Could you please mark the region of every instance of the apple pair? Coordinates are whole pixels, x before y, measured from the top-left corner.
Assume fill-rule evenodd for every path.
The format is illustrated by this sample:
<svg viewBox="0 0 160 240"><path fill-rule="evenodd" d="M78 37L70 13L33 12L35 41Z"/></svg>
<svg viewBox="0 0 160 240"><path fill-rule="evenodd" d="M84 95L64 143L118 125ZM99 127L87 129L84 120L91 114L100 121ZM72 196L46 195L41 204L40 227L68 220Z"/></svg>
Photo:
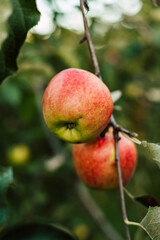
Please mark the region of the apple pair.
<svg viewBox="0 0 160 240"><path fill-rule="evenodd" d="M49 129L60 138L66 141L74 143L83 143L81 144L75 144L73 152L74 162L76 170L81 180L88 186L100 189L113 188L118 186L117 166L116 165L115 158L114 141L112 133L107 133L104 138L99 138L100 134L108 124L113 110L113 104L110 92L106 85L97 77L93 73L78 69L67 69L57 74L50 82L45 91L43 99L43 115L46 123ZM123 182L125 184L129 181L134 171L136 165L137 155L136 149L133 142L121 136L121 140L119 142L120 160L122 172Z"/></svg>

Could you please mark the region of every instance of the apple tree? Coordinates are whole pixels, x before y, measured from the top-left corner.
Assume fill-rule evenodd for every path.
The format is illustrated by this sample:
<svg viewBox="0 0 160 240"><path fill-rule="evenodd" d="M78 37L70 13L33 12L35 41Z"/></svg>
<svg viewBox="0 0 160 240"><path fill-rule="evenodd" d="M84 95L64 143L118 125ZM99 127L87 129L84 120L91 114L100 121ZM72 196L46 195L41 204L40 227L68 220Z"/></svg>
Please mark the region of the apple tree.
<svg viewBox="0 0 160 240"><path fill-rule="evenodd" d="M121 14L119 8L123 5L125 10L125 1L121 3L104 1L91 1L81 0L74 4L69 1L61 1L45 0L43 8L48 5L47 16L53 24L50 33L40 33L34 28L42 16L38 7L38 0L0 0L1 5L0 12L0 83L1 138L0 187L0 239L78 239L82 240L97 239L119 240L124 239L149 239L160 240L160 219L159 186L160 147L158 143L159 135L159 104L160 100L159 67L160 32L159 28L160 12L158 1L139 2L141 10L137 15L127 14L127 9ZM72 24L80 17L82 30L72 28L68 22L66 16L70 16ZM114 22L107 23L105 19L110 12L111 20L114 15L119 19ZM96 176L99 182L104 175L103 182L105 177L105 187L97 186ZM111 159L111 165L101 164L100 159ZM92 188L85 187L78 179L76 171L84 183ZM106 172L109 165L113 171ZM64 4L66 10L60 10ZM116 181L117 182L112 185L109 181ZM94 12L93 5L98 10ZM45 121L52 132L47 128ZM123 187L132 178L129 184ZM81 170L86 166L85 172ZM74 8L75 14L71 14ZM90 185L90 179L94 182ZM73 164L74 157L75 169Z"/></svg>

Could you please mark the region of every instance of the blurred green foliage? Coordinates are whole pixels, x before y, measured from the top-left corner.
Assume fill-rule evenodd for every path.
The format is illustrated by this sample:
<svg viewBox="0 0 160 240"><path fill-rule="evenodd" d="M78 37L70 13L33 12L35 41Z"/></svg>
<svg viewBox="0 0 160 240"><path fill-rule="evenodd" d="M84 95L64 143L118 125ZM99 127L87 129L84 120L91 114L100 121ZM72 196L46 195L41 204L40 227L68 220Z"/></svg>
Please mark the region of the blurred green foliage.
<svg viewBox="0 0 160 240"><path fill-rule="evenodd" d="M8 232L4 233L1 239L4 240L9 240L7 239L14 240L53 240L51 239L59 240L57 239L66 240L78 240L76 236L72 234L70 234L64 227L63 230L60 226L51 224L49 222L48 224L39 222L39 223L33 222L35 223L29 223L24 225L20 224L19 226L12 228L10 228Z"/></svg>
<svg viewBox="0 0 160 240"><path fill-rule="evenodd" d="M29 33L25 43L22 48L18 59L19 71L12 77L6 79L0 88L0 164L7 167L11 165L8 155L11 147L22 144L28 148L30 153L28 161L23 164L13 166L15 184L9 188L7 194L9 214L8 224L22 223L35 218L48 218L54 222L61 223L79 235L80 240L103 240L104 236L84 207L78 196L76 186L77 179L72 162L72 145L63 142L50 133L43 122L41 105L44 90L53 75L66 68L81 68L93 72L92 63L86 42L79 45L79 41L84 35L59 27L55 17L54 21L56 28L52 35L48 38ZM160 142L160 132L159 128L160 118L160 76L159 72L160 60L160 17L160 8L155 8L150 1L143 1L143 7L138 15L130 17L124 17L122 21L109 26L106 32L96 19L92 19L90 29L98 58L103 79L111 91L119 89L123 95L117 104L121 106L123 110L114 112L117 122L125 128L138 133L140 139L156 143ZM127 189L135 195L149 194L155 196L160 202L159 179L159 170L144 148L137 146L139 155L137 169L131 182L127 185ZM119 190L105 191L89 190L91 194L106 216L109 222L124 236L124 232L119 193ZM140 222L147 211L144 207L126 197L128 215L129 219ZM132 238L135 234L137 227L130 227ZM101 35L98 29L102 27Z"/></svg>
<svg viewBox="0 0 160 240"><path fill-rule="evenodd" d="M20 48L25 40L27 33L31 27L32 28L39 20L40 14L37 10L36 8L36 4L34 0L29 1L25 1L9 0L5 1L1 0L1 10L0 15L1 13L0 26L1 35L0 40L0 66L1 64L0 73L0 82L1 82L7 77L10 75L14 74L17 70L17 64L16 59L18 55Z"/></svg>

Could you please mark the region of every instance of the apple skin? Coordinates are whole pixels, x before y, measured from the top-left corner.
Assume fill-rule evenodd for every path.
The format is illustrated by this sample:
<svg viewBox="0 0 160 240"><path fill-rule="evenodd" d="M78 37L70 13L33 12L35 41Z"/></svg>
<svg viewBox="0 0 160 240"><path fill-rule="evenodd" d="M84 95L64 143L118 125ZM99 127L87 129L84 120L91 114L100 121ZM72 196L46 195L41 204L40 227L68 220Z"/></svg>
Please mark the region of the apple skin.
<svg viewBox="0 0 160 240"><path fill-rule="evenodd" d="M82 182L89 187L99 189L113 189L119 186L118 178L117 169L115 158L115 147L113 133L107 132L104 138L99 138L95 141L81 144L75 144L73 150L73 159L75 168L78 175ZM132 141L120 134L121 139L120 139L118 144L120 160L122 175L123 185L127 184L131 178L134 172L136 166L137 160L137 151L135 145Z"/></svg>
<svg viewBox="0 0 160 240"><path fill-rule="evenodd" d="M107 125L110 119L113 109L113 104L111 95L109 90L105 84L95 75L89 72L84 70L71 68L62 71L53 77L47 87L44 94L43 99L43 113L44 119L49 129L56 135L60 138L66 141L73 143L78 143L85 142L97 137L104 129Z"/></svg>

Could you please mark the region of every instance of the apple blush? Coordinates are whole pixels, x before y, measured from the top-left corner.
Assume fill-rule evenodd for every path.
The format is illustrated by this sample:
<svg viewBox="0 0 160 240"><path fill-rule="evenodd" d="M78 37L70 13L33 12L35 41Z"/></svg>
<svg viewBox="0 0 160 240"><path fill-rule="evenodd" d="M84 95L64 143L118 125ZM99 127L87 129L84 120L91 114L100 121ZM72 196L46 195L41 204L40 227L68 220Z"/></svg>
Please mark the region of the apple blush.
<svg viewBox="0 0 160 240"><path fill-rule="evenodd" d="M53 77L49 83L44 93L43 100L43 114L46 124L51 131L56 135L63 140L73 143L82 143L93 139L100 135L109 122L113 109L113 104L111 95L109 90L105 84L95 75L87 71L79 69L74 69L70 68L62 71Z"/></svg>
<svg viewBox="0 0 160 240"><path fill-rule="evenodd" d="M117 167L115 159L115 145L114 138L112 133L109 132L102 138L99 137L96 141L80 144L75 144L73 150L73 159L75 168L78 175L82 182L89 187L99 189L113 189L119 186L117 170ZM123 184L127 184L131 178L134 172L136 166L137 160L137 151L135 145L132 141L120 134L120 139L118 144L119 150L120 163L121 167Z"/></svg>

